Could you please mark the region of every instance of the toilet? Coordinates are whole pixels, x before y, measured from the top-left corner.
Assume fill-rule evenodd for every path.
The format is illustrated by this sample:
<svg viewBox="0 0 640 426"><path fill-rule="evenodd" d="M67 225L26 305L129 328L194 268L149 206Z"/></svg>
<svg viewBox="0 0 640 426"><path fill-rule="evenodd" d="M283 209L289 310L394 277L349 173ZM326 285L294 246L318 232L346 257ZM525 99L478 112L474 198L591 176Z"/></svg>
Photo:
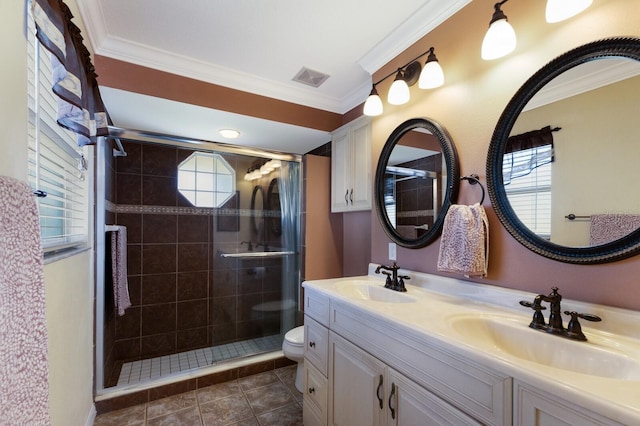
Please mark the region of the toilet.
<svg viewBox="0 0 640 426"><path fill-rule="evenodd" d="M304 326L299 326L289 331L285 334L282 349L285 356L291 360L297 362L297 368L296 373L295 386L298 391L303 392L304 344Z"/></svg>

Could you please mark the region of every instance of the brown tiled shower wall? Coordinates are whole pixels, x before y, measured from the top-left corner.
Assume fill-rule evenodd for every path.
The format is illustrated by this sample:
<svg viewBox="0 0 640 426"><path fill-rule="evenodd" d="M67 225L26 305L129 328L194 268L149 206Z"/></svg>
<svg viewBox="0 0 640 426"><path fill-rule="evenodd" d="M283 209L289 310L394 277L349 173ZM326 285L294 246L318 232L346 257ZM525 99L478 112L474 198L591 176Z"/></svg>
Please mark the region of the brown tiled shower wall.
<svg viewBox="0 0 640 426"><path fill-rule="evenodd" d="M128 278L132 307L121 317L114 312L110 277L108 273L105 281L105 386L114 385L120 363L279 333L280 316L266 317L251 309L261 303L280 299L281 259L246 261L220 258L220 249L239 246L241 241L268 242L277 245L272 236L257 235L253 232L248 214L253 186L259 183L267 194L270 176L260 181L248 182L243 180L244 173L255 158L234 154L220 153L236 171L238 205L224 209L226 227L218 230L219 210L195 208L177 191L177 168L194 150L129 142L123 144L128 156L109 160L106 179L107 197L106 223L127 226ZM229 219L238 223L237 230L228 228Z"/></svg>

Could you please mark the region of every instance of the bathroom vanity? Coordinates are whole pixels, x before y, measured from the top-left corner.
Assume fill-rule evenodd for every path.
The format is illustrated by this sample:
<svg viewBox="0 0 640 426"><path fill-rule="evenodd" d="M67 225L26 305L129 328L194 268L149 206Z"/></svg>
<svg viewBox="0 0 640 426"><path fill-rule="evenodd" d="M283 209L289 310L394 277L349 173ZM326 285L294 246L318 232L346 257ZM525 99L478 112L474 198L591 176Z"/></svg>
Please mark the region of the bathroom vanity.
<svg viewBox="0 0 640 426"><path fill-rule="evenodd" d="M305 340L304 425L405 425L428 424L556 425L561 424L599 425L640 424L640 329L637 312L563 300L564 309L594 313L603 318L603 322L582 324L588 342L577 342L528 328L533 312L519 305L519 300L533 300L534 294L482 285L434 275L402 271L412 277L405 294L385 289L383 280L373 273L376 265L370 265L368 276L305 282Z"/></svg>

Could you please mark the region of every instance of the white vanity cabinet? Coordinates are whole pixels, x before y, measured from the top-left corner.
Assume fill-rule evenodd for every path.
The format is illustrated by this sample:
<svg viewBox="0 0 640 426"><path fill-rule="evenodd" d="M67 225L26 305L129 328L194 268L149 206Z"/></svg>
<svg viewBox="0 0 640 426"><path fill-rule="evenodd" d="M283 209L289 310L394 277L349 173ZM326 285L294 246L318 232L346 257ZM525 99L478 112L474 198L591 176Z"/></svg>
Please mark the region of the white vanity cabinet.
<svg viewBox="0 0 640 426"><path fill-rule="evenodd" d="M322 426L327 424L327 406L328 382L327 377L329 334L328 328L330 303L327 297L307 291L305 297L305 304L304 308L305 314L304 324L305 338L304 361L303 402L303 421L305 426Z"/></svg>
<svg viewBox="0 0 640 426"><path fill-rule="evenodd" d="M372 205L372 174L371 141L371 123L368 117L363 116L332 132L332 148L331 162L332 166L331 185L331 212L343 212L365 210L370 210Z"/></svg>
<svg viewBox="0 0 640 426"><path fill-rule="evenodd" d="M511 379L462 358L436 350L422 343L407 339L379 318L373 318L342 303L332 300L321 294L305 289L305 331L310 330L305 336L305 388L303 413L305 425L390 425L440 424L463 425L487 424L504 425L511 423ZM328 333L327 364L319 362L317 335L323 335L323 329ZM326 393L317 391L317 383L326 388Z"/></svg>
<svg viewBox="0 0 640 426"><path fill-rule="evenodd" d="M517 426L559 426L564 425L599 426L606 425L617 426L621 424L600 415L583 407L578 406L567 401L562 398L522 383L516 380L514 384L514 415L513 424Z"/></svg>
<svg viewBox="0 0 640 426"><path fill-rule="evenodd" d="M329 342L329 388L328 425L377 426L448 425L481 425L479 423L452 406L443 401L420 386L379 360L335 333L330 332Z"/></svg>

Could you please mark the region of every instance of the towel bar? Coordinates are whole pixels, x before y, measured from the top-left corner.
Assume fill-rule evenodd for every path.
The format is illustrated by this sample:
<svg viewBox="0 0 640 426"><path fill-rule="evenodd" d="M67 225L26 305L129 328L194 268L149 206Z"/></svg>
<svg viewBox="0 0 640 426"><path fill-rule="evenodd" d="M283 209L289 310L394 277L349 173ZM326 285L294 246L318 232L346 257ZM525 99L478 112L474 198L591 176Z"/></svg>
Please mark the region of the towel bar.
<svg viewBox="0 0 640 426"><path fill-rule="evenodd" d="M472 175L460 177L460 180L465 180L469 181L469 183L473 185L478 184L480 185L482 192L482 197L480 203L480 205L482 205L484 201L485 197L485 189L479 179L479 176L475 174L470 174Z"/></svg>

